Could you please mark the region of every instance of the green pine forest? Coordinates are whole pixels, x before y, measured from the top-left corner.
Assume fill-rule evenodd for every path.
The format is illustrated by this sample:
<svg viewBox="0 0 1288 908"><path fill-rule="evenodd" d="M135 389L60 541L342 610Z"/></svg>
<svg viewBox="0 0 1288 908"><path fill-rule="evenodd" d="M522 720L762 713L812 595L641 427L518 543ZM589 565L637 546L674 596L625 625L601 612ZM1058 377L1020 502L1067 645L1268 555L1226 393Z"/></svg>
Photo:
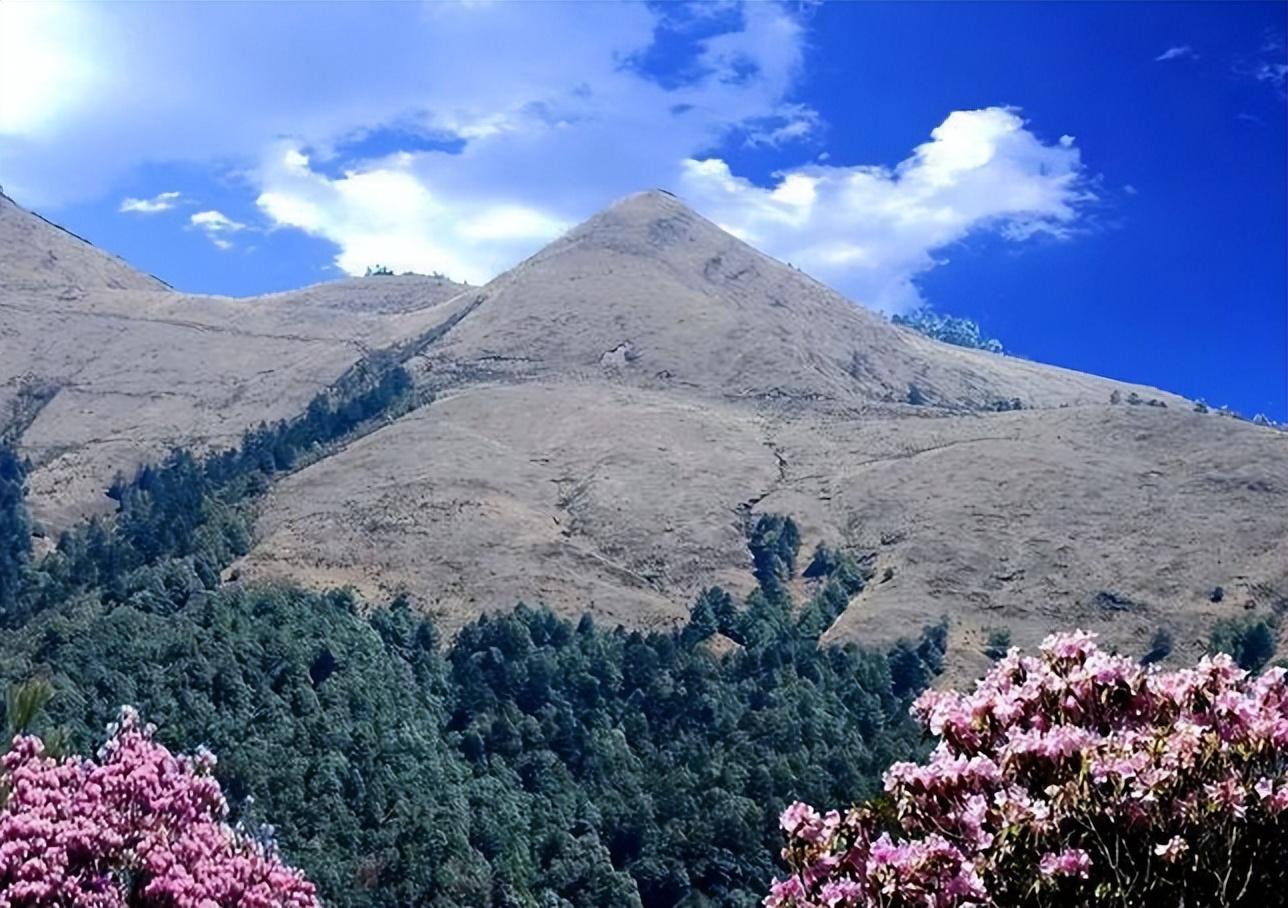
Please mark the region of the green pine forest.
<svg viewBox="0 0 1288 908"><path fill-rule="evenodd" d="M928 749L907 708L942 665L947 627L935 626L887 651L821 645L818 639L872 574L861 554L824 547L802 554L796 524L776 514L749 521L746 537L759 587L741 603L716 587L699 596L684 627L648 633L601 625L588 616L574 623L521 604L501 616L480 617L449 640L404 601L362 602L346 590L318 593L284 585L252 586L221 580L231 562L249 549L257 499L273 480L424 401L401 365L369 360L313 401L299 418L247 432L238 448L200 456L182 450L112 485L118 513L63 534L51 552L37 557L23 489L28 464L0 446L0 685L46 685L54 694L30 728L68 751L91 752L121 704L135 704L174 749L211 748L236 821L278 843L284 855L318 883L327 904L339 906L748 906L758 904L778 867L778 813L791 800L847 804L878 793L883 768ZM799 575L810 594L795 602L788 582Z"/></svg>

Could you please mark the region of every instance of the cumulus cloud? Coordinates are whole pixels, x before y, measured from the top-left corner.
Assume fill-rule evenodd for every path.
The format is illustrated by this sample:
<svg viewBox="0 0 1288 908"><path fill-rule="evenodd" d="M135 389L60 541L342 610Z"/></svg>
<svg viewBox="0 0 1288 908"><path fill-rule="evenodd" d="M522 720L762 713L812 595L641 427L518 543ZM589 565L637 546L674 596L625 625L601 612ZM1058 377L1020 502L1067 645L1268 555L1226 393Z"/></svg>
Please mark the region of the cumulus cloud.
<svg viewBox="0 0 1288 908"><path fill-rule="evenodd" d="M399 155L370 170L352 170L333 180L311 169L308 156L286 145L263 168L266 189L257 199L259 206L276 225L297 228L333 241L341 248L335 263L348 274L362 274L369 265L381 264L398 271L442 272L456 279L481 284L514 262L567 229L570 223L516 202L478 203L474 199L444 195L415 175L412 155Z"/></svg>
<svg viewBox="0 0 1288 908"><path fill-rule="evenodd" d="M1176 60L1189 59L1196 60L1200 57L1189 44L1184 45L1172 46L1154 58L1154 62L1164 62Z"/></svg>
<svg viewBox="0 0 1288 908"><path fill-rule="evenodd" d="M218 249L227 250L232 247L232 242L227 236L246 229L246 225L230 218L218 210L206 210L192 214L189 220L191 227L200 230Z"/></svg>
<svg viewBox="0 0 1288 908"><path fill-rule="evenodd" d="M85 109L86 96L96 91L96 81L104 75L94 61L103 47L90 19L74 6L56 2L34 3L0 2L0 137L22 137L36 139L54 134L69 116ZM19 151L32 152L31 144L17 147Z"/></svg>
<svg viewBox="0 0 1288 908"><path fill-rule="evenodd" d="M95 75L22 84L22 110L57 109L56 117L12 117L0 126L6 185L31 205L92 197L146 162L184 162L216 168L230 194L249 192L268 229L298 229L334 243L338 268L358 275L377 262L399 270L442 271L457 279L483 282L616 198L654 186L677 188L698 209L773 254L807 268L863 302L893 310L916 302L915 277L940 261L937 252L977 230L993 229L1011 241L1070 232L1088 195L1073 139L1041 142L1012 111L997 108L951 113L903 163L841 162L821 149L822 118L794 94L808 52L808 11L777 4L464 4L386 5L378 17L355 5L65 5L41 24L35 37L76 71ZM760 185L730 166L732 148L772 148L779 159L804 161ZM223 249L238 231L262 228L233 221L217 210L246 199L212 199L189 223ZM292 54L244 54L248 30L265 46L291 46ZM333 56L336 45L347 48L343 66Z"/></svg>
<svg viewBox="0 0 1288 908"><path fill-rule="evenodd" d="M500 32L475 34L475 67L485 74L419 114L420 129L461 141L461 148L396 153L355 161L337 161L340 142L281 141L266 154L258 170L260 208L274 225L302 229L338 244L337 266L355 275L376 261L399 270L441 271L459 280L485 281L615 198L649 186L674 185L684 158L727 140L781 146L807 137L819 124L817 113L789 98L804 52L804 28L797 16L775 4L731 8L738 14L712 26L719 10L705 12L682 78L661 79L641 62L660 27L689 28L689 23L676 23L677 8L632 7L625 23L617 6L543 7L540 32L560 35L551 54L528 39L527 7L508 6L500 19L469 23L470 30L496 27ZM507 44L510 35L527 46L510 49L520 66L494 58L493 43ZM613 21L596 28L597 40L580 38L588 19L607 16ZM546 73L537 80L526 75L533 67Z"/></svg>
<svg viewBox="0 0 1288 908"><path fill-rule="evenodd" d="M154 214L172 209L182 196L178 191L165 191L147 199L132 197L123 198L117 210L122 213Z"/></svg>
<svg viewBox="0 0 1288 908"><path fill-rule="evenodd" d="M940 262L935 253L979 230L991 230L1016 243L1038 236L1066 237L1074 230L1085 204L1094 199L1072 136L1048 144L1040 140L1013 109L991 108L951 113L905 160L893 167L813 163L779 173L773 185L763 187L733 173L728 162L716 157L677 159L663 183L678 188L683 197L730 232L842 289L859 302L888 311L904 311L922 302L914 279ZM285 144L263 168L266 189L257 202L275 224L299 228L339 244L338 266L355 275L377 262L399 270L438 271L475 283L486 281L567 229L573 223L541 204L491 200L472 191L453 191L469 178L469 156L399 154L334 178L316 170L307 155Z"/></svg>
<svg viewBox="0 0 1288 908"><path fill-rule="evenodd" d="M49 207L93 197L146 161L219 163L237 170L255 162L277 138L288 137L325 162L355 133L393 123L427 136L490 146L475 182L550 181L552 198L577 178L585 188L575 198L606 194L656 174L649 161L669 162L720 142L729 132L753 127L766 137L792 122L776 142L802 133L814 114L788 97L804 55L804 26L795 12L771 3L702 11L706 23L684 30L670 4L397 4L381 7L380 16L351 3L310 7L294 4L91 5L2 3L5 78L0 78L0 160L5 161L5 185L33 205ZM661 28L683 31L680 52L665 64L678 76L662 79L645 58ZM48 78L32 78L14 62L31 56L47 62ZM262 47L290 47L290 53L245 54L247 33ZM621 174L613 186L602 185L610 172ZM14 14L45 6L51 12Z"/></svg>
<svg viewBox="0 0 1288 908"><path fill-rule="evenodd" d="M1014 109L990 108L952 113L907 158L894 167L809 165L781 173L775 186L762 187L734 174L722 159L685 160L680 184L684 194L727 230L848 292L856 300L887 311L905 311L922 301L913 279L938 264L935 253L980 229L991 229L1016 242L1040 235L1067 237L1078 219L1081 207L1092 199L1074 141L1067 136L1050 145L1037 139Z"/></svg>

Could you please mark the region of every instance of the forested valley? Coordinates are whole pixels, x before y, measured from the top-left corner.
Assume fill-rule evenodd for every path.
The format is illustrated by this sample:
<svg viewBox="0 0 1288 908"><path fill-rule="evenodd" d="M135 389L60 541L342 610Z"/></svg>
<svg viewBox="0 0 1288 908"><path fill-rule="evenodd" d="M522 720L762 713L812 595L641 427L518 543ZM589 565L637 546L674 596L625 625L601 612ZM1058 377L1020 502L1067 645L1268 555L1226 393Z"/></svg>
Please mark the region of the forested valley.
<svg viewBox="0 0 1288 908"><path fill-rule="evenodd" d="M362 602L348 591L314 592L283 585L244 585L223 579L229 564L248 549L254 505L273 477L421 402L409 377L397 363L366 363L295 419L248 432L238 448L202 456L182 451L113 485L118 514L63 534L51 552L36 555L23 493L26 463L0 448L0 682L14 692L37 684L52 695L29 729L66 751L91 752L123 703L158 725L157 740L177 750L211 749L235 819L254 835L275 838L284 856L316 882L327 905L753 905L780 871L778 814L791 802L850 803L878 793L880 773L894 761L923 755L929 744L908 714L909 703L942 666L947 627L935 626L888 651L821 645L819 638L872 573L861 554L821 547L803 554L794 522L774 514L748 520L747 535L759 587L740 603L716 587L697 598L685 626L647 633L597 624L589 615L574 623L520 603L508 614L480 617L449 640L405 600ZM6 710L11 732L26 721L11 698ZM794 602L789 583L799 575L809 596Z"/></svg>

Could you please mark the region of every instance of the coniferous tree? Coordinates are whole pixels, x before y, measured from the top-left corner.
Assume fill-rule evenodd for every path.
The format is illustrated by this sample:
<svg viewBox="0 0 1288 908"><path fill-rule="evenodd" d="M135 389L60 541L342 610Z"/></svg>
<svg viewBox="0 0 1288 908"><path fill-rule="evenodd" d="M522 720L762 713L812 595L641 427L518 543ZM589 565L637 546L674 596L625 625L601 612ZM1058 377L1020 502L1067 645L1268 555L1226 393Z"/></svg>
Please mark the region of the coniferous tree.
<svg viewBox="0 0 1288 908"><path fill-rule="evenodd" d="M0 446L0 613L6 613L14 607L19 589L31 552L31 525L25 502L26 466L8 446Z"/></svg>

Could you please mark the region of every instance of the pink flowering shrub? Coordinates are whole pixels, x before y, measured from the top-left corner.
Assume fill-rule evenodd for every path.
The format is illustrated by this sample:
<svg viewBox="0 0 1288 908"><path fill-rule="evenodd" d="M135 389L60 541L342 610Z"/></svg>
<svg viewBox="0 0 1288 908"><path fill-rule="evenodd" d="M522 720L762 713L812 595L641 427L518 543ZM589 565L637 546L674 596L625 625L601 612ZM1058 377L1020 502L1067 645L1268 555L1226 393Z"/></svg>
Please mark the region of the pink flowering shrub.
<svg viewBox="0 0 1288 908"><path fill-rule="evenodd" d="M1018 906L1263 906L1288 904L1288 688L1282 668L1252 678L1224 655L1203 659L1195 668L1167 673L1099 650L1088 633L1049 636L1035 658L1011 650L970 693L928 691L915 703L914 712L940 741L926 764L894 764L885 777L886 796L866 806L823 814L804 804L792 804L782 815L790 875L774 883L767 908Z"/></svg>
<svg viewBox="0 0 1288 908"><path fill-rule="evenodd" d="M215 759L206 752L191 758L176 756L152 740L152 727L141 726L135 712L124 709L97 761L76 757L58 760L47 756L40 738L20 734L0 761L0 908L30 906L210 908L313 908L318 904L313 885L281 862L271 848L233 829L226 823L227 807L218 784L210 774Z"/></svg>

